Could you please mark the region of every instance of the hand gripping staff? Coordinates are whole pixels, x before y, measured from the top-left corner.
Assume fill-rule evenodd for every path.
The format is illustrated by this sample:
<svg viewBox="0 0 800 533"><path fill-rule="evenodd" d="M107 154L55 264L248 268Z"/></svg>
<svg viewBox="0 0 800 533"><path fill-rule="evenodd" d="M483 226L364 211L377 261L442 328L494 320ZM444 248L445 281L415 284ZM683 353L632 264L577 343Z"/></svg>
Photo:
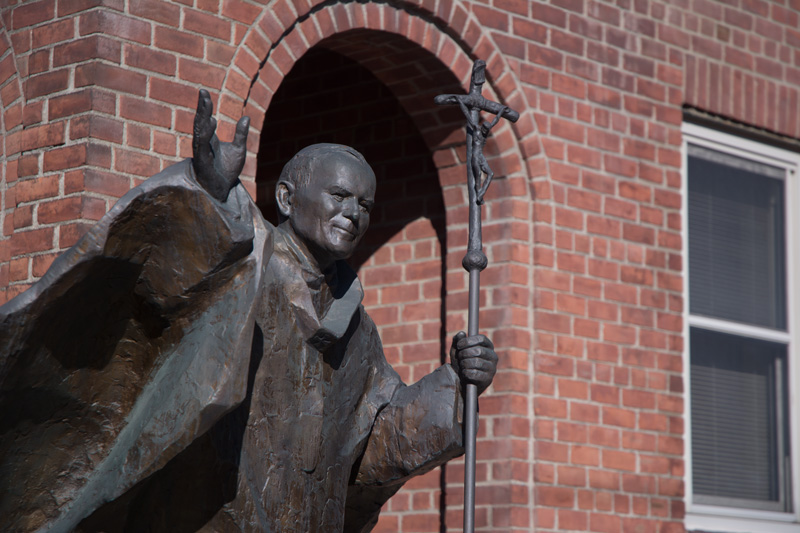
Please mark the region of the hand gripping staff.
<svg viewBox="0 0 800 533"><path fill-rule="evenodd" d="M485 193L494 175L489 167L483 152L483 148L492 129L502 116L514 123L519 119L519 113L506 106L486 99L481 94L485 78L485 61L477 60L473 64L469 93L465 95L446 94L435 97L434 102L439 105L459 105L467 120L467 176L469 200L469 228L468 251L461 262L469 276L468 336L478 335L480 280L480 272L488 265L488 260L482 249L481 222L481 207ZM464 523L464 533L473 533L474 529L477 413L477 387L473 384L467 384L465 398L465 417L464 436L465 458ZM480 111L492 113L496 116L489 122L480 122Z"/></svg>

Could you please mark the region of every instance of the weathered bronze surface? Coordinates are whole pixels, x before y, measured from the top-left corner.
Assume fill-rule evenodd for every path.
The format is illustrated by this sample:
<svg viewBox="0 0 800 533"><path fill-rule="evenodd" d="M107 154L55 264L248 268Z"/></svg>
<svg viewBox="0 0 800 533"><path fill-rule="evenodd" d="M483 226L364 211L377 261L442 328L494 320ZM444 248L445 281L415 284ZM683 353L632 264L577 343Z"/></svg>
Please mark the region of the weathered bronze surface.
<svg viewBox="0 0 800 533"><path fill-rule="evenodd" d="M218 142L208 93L201 91L195 122L192 159L173 165L127 194L77 245L60 257L38 284L0 308L0 531L264 531L269 532L370 531L382 504L410 477L425 472L462 452L462 382L486 389L494 375L497 358L486 337L458 335L450 352L455 365L444 365L412 386L405 386L385 360L376 328L363 307L361 283L345 262L367 229L375 188L374 173L356 150L338 145L315 145L302 151L286 165L276 192L282 222L276 227L266 223L237 179L244 163L248 120L240 120L233 143Z"/></svg>

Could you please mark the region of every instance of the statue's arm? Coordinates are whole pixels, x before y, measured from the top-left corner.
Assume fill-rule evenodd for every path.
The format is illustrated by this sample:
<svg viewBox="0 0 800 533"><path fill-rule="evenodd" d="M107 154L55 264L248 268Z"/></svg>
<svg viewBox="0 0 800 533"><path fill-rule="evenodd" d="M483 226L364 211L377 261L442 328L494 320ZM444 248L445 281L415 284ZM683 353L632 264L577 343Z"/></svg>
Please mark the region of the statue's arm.
<svg viewBox="0 0 800 533"><path fill-rule="evenodd" d="M225 201L231 189L239 183L239 176L244 166L246 158L246 142L248 134L250 119L246 116L242 117L237 123L233 142L229 143L220 142L215 132L217 123L212 116L213 106L208 90L200 89L198 103L193 128L193 151L192 166L198 183L216 199L220 201Z"/></svg>
<svg viewBox="0 0 800 533"><path fill-rule="evenodd" d="M237 124L234 143L221 143L215 135L216 122L211 116L211 101L207 91L201 89L195 121L193 141L194 157L172 165L123 196L100 221L96 223L78 243L59 257L41 280L30 289L4 306L0 306L0 323L6 314L27 306L57 285L74 276L72 272L77 268L92 271L89 265L103 260L135 265L158 262L165 282L172 285L174 290L184 290L199 282L205 274L215 271L248 253L253 241L254 218L260 218L252 201L237 179L245 161L249 118L243 117ZM88 272L87 277L93 277L99 274Z"/></svg>
<svg viewBox="0 0 800 533"><path fill-rule="evenodd" d="M407 386L398 382L389 402L377 415L364 452L355 466L348 490L344 533L365 533L371 531L377 522L381 508L411 477L422 474L462 454L462 416L463 406L459 379L451 365L444 365L413 385Z"/></svg>
<svg viewBox="0 0 800 533"><path fill-rule="evenodd" d="M367 485L385 485L405 482L409 478L426 472L463 453L462 444L462 398L460 381L453 367L449 364L442 366L413 385L398 387L389 404L380 411L376 419L355 479L356 484Z"/></svg>

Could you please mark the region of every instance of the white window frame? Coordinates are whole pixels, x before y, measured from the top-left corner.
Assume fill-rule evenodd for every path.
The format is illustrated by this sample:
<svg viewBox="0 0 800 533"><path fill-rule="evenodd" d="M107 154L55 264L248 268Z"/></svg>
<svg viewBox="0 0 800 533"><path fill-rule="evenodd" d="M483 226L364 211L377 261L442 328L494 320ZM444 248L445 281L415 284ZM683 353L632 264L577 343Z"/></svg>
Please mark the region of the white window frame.
<svg viewBox="0 0 800 533"><path fill-rule="evenodd" d="M728 533L800 533L800 342L800 322L797 317L800 306L800 283L798 279L800 264L800 174L800 154L693 124L684 123L682 127L683 139L682 220L684 280L684 330L684 361L683 370L685 398L684 406L685 434L685 478L686 530L721 531ZM691 413L689 347L689 330L691 326L728 333L744 334L761 339L788 343L787 356L787 372L791 469L791 489L792 512L778 512L700 504L693 503L691 441ZM737 325L733 332L725 320L689 315L688 249L688 147L689 143L787 169L785 180L785 213L787 316L787 333L754 326Z"/></svg>

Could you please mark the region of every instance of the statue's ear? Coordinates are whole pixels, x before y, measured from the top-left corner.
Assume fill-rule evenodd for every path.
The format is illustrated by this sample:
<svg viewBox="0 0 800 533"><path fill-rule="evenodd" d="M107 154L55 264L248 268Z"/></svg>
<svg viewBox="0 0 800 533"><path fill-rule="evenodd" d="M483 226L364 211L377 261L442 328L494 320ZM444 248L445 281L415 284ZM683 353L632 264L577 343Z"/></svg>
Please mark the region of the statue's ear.
<svg viewBox="0 0 800 533"><path fill-rule="evenodd" d="M294 189L293 184L283 181L277 183L275 195L279 212L284 217L289 218L292 212Z"/></svg>

